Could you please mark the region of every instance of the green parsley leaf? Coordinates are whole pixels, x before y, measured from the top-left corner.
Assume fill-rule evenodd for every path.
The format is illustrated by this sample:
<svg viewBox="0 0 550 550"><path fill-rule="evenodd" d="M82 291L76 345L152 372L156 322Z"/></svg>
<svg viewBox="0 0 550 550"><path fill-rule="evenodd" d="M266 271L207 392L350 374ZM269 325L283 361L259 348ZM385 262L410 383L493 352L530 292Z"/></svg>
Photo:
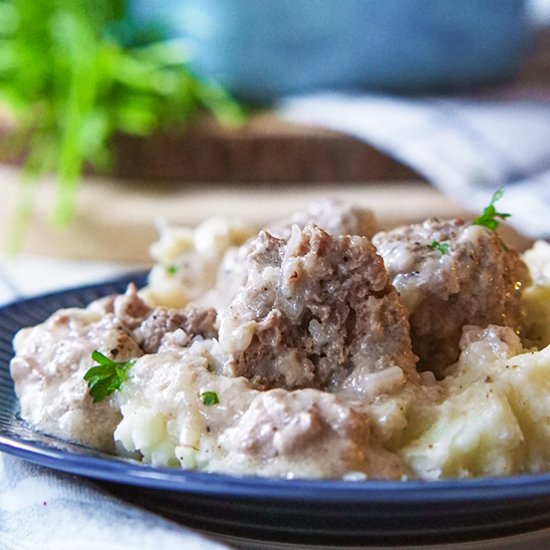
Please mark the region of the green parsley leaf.
<svg viewBox="0 0 550 550"><path fill-rule="evenodd" d="M499 188L493 195L489 205L484 210L482 214L473 221L474 225L484 226L492 230L497 229L500 223L497 219L504 220L512 215L507 213L498 212L494 205L497 201L501 199L504 194L504 188Z"/></svg>
<svg viewBox="0 0 550 550"><path fill-rule="evenodd" d="M85 374L83 378L88 384L89 392L93 399L94 403L102 401L115 391L119 390L123 382L127 380L127 372L135 363L137 359L131 359L127 361L115 361L96 350L91 353L91 357L97 364L90 368Z"/></svg>
<svg viewBox="0 0 550 550"><path fill-rule="evenodd" d="M211 406L215 405L219 403L219 399L217 393L213 391L205 391L200 394L202 401L205 406Z"/></svg>
<svg viewBox="0 0 550 550"><path fill-rule="evenodd" d="M176 274L177 272L177 267L175 264L171 264L167 266L166 266L165 270L167 275L172 276Z"/></svg>
<svg viewBox="0 0 550 550"><path fill-rule="evenodd" d="M433 250L437 250L443 255L448 253L449 248L449 244L447 243L441 243L437 240L433 240L431 244L427 246Z"/></svg>

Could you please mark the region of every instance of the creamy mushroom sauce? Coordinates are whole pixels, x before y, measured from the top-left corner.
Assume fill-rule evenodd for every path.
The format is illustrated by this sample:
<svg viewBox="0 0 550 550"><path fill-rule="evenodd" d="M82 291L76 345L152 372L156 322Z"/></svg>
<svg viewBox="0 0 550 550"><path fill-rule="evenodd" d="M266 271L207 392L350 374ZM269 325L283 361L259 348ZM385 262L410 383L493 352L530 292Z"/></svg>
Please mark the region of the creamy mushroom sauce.
<svg viewBox="0 0 550 550"><path fill-rule="evenodd" d="M458 220L433 220L376 234L376 220L369 210L333 201L323 201L260 232L240 220L210 219L194 229L165 226L152 250L155 261L147 287L139 292L132 284L124 295L103 298L82 309L60 310L40 325L19 331L14 340L15 355L10 366L23 418L39 431L152 464L234 474L284 477L364 479L435 479L537 472L550 469L550 346L550 244L539 242L521 257L502 242L496 232ZM94 349L117 361L136 359L120 389L101 402L94 404L85 380Z"/></svg>

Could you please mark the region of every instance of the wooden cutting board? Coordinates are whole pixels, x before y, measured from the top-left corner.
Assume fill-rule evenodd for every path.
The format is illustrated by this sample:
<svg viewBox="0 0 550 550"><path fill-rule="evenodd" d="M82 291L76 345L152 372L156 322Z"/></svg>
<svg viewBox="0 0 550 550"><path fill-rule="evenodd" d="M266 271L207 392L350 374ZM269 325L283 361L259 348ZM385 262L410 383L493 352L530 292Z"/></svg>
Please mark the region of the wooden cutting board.
<svg viewBox="0 0 550 550"><path fill-rule="evenodd" d="M271 220L288 215L322 196L338 197L372 208L376 213L383 228L421 220L434 215L445 217L469 216L457 203L425 183L417 182L404 182L320 184L301 186L290 184L229 184L181 183L177 184L136 182L112 179L88 179L82 185L77 194L76 217L70 226L62 230L53 227L49 220L55 189L52 180L43 181L37 190L35 200L36 208L24 240L23 251L64 257L115 260L126 262L148 262L148 246L156 239L155 220L162 218L175 223L195 225L210 215L219 215L241 217L260 226ZM0 240L5 243L9 231L11 214L14 210L18 195L19 173L16 168L0 168ZM527 241L511 233L508 240L516 245L524 246Z"/></svg>

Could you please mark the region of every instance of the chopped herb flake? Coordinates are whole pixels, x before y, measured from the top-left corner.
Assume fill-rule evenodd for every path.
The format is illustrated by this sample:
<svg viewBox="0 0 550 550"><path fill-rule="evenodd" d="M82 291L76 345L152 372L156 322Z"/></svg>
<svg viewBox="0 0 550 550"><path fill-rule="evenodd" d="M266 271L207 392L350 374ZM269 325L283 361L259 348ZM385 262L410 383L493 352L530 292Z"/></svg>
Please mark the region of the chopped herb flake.
<svg viewBox="0 0 550 550"><path fill-rule="evenodd" d="M84 379L88 384L89 392L93 399L94 403L102 401L115 391L120 389L122 383L127 380L127 372L135 363L137 359L131 359L127 361L115 361L96 350L91 354L91 358L98 364L90 368L84 375Z"/></svg>
<svg viewBox="0 0 550 550"><path fill-rule="evenodd" d="M177 273L177 269L176 265L172 264L171 264L167 266L166 267L166 273L171 276L175 275Z"/></svg>
<svg viewBox="0 0 550 550"><path fill-rule="evenodd" d="M504 220L512 215L507 213L498 212L495 207L494 204L504 196L504 188L499 188L493 195L489 205L484 210L482 214L473 221L474 225L484 226L494 231L498 227L500 223L497 219Z"/></svg>
<svg viewBox="0 0 550 550"><path fill-rule="evenodd" d="M436 250L440 252L442 254L447 254L449 249L449 244L447 243L441 243L436 240L433 240L431 244L429 246L432 250Z"/></svg>
<svg viewBox="0 0 550 550"><path fill-rule="evenodd" d="M202 401L205 406L211 406L215 405L219 403L219 399L217 393L213 391L205 391L200 394Z"/></svg>

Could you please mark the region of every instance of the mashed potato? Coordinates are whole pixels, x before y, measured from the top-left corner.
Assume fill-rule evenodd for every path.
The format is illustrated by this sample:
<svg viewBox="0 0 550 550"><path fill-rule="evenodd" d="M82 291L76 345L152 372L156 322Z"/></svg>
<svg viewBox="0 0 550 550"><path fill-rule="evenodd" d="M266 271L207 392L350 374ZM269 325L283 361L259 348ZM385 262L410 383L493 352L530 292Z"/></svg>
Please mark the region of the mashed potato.
<svg viewBox="0 0 550 550"><path fill-rule="evenodd" d="M538 352L523 350L518 337L508 328L491 326L486 329L475 327L465 327L461 344L460 360L452 367L440 385L445 391L443 399L437 404L416 410L404 432L399 453L415 475L425 479L437 479L453 477L493 476L549 470L550 463L550 346Z"/></svg>
<svg viewBox="0 0 550 550"><path fill-rule="evenodd" d="M523 298L527 313L523 331L525 339L528 345L541 349L550 344L550 244L543 241L537 241L534 246L523 254L523 258L530 269L533 285L526 289L523 294Z"/></svg>
<svg viewBox="0 0 550 550"><path fill-rule="evenodd" d="M155 264L149 275L149 284L146 294L154 304L177 308L182 307L190 301L198 298L214 286L220 265L227 250L239 246L256 233L257 229L241 220L215 217L206 220L194 229L190 227L159 224L160 239L151 246L150 252Z"/></svg>
<svg viewBox="0 0 550 550"><path fill-rule="evenodd" d="M122 420L115 431L114 438L128 452L139 451L145 462L158 466L176 466L205 469L210 464L221 458L221 451L217 444L220 434L243 414L256 392L250 388L245 380L220 377L213 373L216 357L216 343L212 341L197 342L183 352L162 352L139 359L132 369L129 378L119 395ZM208 407L201 400L202 393L215 391L220 402L214 407Z"/></svg>

